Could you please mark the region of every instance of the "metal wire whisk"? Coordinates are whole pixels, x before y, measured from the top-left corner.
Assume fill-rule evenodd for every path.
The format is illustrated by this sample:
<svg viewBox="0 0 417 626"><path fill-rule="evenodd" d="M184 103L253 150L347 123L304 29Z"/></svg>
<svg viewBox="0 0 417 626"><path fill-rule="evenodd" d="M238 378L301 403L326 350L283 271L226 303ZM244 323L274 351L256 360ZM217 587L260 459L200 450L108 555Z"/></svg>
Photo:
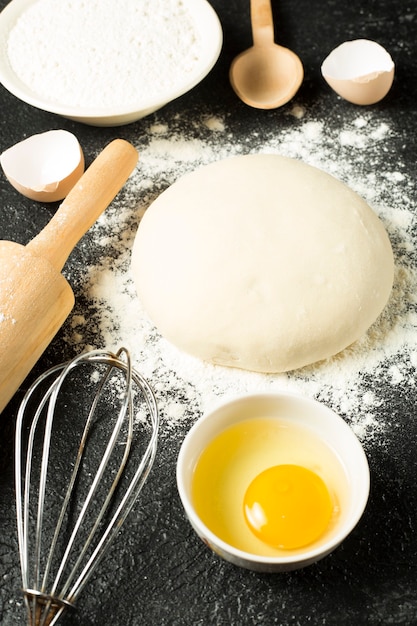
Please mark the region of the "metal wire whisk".
<svg viewBox="0 0 417 626"><path fill-rule="evenodd" d="M54 626L67 608L72 606L94 571L129 513L147 478L155 457L159 425L159 414L154 394L148 383L132 366L128 351L123 348L116 353L98 350L85 353L67 363L56 366L39 377L27 391L18 412L16 429L15 466L17 522L23 589L29 626ZM77 412L82 414L78 434L73 418L73 403ZM97 454L100 444L104 450L103 454ZM79 401L81 396L84 400L81 408ZM67 454L69 445L73 454ZM66 475L62 485L62 474Z"/></svg>

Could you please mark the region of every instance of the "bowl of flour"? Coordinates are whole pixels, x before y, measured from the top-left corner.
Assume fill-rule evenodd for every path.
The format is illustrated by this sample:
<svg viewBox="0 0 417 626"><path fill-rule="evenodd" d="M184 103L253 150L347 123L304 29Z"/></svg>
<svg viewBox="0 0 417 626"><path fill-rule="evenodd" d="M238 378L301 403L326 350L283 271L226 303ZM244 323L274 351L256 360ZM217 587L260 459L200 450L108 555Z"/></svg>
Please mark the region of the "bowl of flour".
<svg viewBox="0 0 417 626"><path fill-rule="evenodd" d="M98 126L115 126L131 123L155 111L193 88L211 71L220 54L223 38L221 25L217 15L207 0L91 0L59 0L12 0L0 14L0 83L14 95L32 106L81 122Z"/></svg>

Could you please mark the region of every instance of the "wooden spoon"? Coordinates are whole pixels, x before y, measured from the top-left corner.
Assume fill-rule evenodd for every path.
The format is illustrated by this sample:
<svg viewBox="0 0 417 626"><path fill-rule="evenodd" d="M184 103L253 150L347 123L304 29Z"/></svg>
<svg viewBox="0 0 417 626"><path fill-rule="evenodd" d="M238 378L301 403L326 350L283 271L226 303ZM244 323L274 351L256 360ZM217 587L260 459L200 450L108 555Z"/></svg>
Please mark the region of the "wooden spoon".
<svg viewBox="0 0 417 626"><path fill-rule="evenodd" d="M270 0L251 0L251 20L253 40L253 46L237 56L232 63L229 76L232 87L241 100L252 107L262 109L269 109L276 108L285 104L293 97L298 90L303 80L304 73L302 64L298 56L290 50L274 43L274 27Z"/></svg>
<svg viewBox="0 0 417 626"><path fill-rule="evenodd" d="M11 241L0 241L0 413L7 404L68 316L74 304L74 294L68 282L61 273L64 264L75 245L113 199L124 184L137 163L138 153L128 141L117 139L108 144L82 176L63 202L54 216L41 232L25 246Z"/></svg>

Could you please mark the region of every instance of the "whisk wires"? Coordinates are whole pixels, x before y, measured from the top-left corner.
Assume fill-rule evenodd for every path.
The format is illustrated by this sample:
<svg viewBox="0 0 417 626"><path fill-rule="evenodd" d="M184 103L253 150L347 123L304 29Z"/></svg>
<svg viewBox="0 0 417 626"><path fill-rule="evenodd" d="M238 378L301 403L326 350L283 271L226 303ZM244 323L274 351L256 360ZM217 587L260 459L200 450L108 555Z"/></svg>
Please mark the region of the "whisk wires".
<svg viewBox="0 0 417 626"><path fill-rule="evenodd" d="M28 624L35 626L54 626L67 607L72 606L94 571L132 508L147 478L155 458L159 425L159 415L154 394L148 383L132 366L129 352L123 348L115 354L104 351L93 351L79 356L67 363L52 368L38 378L28 390L18 412L16 429L15 470L18 537L24 595L28 614ZM72 371L84 364L105 367L98 378L81 434L76 455L51 539L45 536L45 511L47 504L47 486L54 469L51 465L50 455L55 443L54 436L56 415L61 411L59 400L63 386ZM87 449L97 422L96 414L114 371L123 377L123 388L118 398L119 409L96 471L81 498L77 488L80 482ZM136 405L145 413L145 422L150 433L139 462L134 466L131 478L124 480L131 454L137 416ZM38 402L26 436L26 423L30 415L29 406L48 382L46 391ZM78 513L62 549L58 550L67 529L66 524L71 517L75 499ZM41 460L35 461L39 436L43 437ZM91 512L96 505L97 494L103 494L103 501L98 511ZM49 546L43 559L43 547L46 542ZM114 496L122 489L117 500ZM30 514L34 509L35 521ZM124 492L121 487L123 478Z"/></svg>

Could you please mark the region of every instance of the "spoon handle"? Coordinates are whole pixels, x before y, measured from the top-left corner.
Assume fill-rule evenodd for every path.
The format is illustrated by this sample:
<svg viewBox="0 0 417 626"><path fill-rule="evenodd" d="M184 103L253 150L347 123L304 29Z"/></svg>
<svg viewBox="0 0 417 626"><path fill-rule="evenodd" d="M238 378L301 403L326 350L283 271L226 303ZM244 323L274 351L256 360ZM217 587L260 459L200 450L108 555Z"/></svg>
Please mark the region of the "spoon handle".
<svg viewBox="0 0 417 626"><path fill-rule="evenodd" d="M271 4L270 0L251 0L250 6L251 14L251 20L253 43L256 46L260 46L271 45L274 41L274 28Z"/></svg>

